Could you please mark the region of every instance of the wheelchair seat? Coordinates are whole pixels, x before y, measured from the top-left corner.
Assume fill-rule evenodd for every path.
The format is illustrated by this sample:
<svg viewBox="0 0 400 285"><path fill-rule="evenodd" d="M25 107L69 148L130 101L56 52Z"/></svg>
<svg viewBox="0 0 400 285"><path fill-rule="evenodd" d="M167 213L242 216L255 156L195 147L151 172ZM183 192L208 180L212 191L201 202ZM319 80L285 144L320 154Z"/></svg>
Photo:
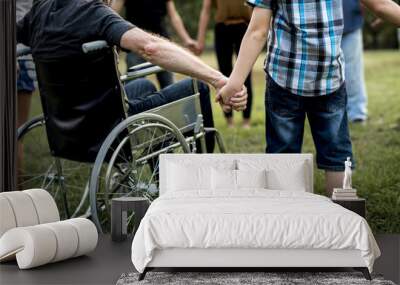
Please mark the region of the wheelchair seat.
<svg viewBox="0 0 400 285"><path fill-rule="evenodd" d="M49 146L53 156L81 162L88 162L93 163L104 140L114 127L126 118L123 99L121 95L121 87L115 61L115 56L112 47L92 53L72 58L61 58L55 61L35 60L41 99L42 103Z"/></svg>

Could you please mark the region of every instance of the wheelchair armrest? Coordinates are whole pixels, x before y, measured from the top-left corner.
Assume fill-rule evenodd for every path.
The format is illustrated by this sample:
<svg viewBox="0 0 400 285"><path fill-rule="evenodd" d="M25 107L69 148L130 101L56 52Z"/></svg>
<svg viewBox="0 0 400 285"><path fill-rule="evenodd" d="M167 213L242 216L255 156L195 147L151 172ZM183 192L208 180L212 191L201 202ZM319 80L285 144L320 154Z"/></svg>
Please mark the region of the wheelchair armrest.
<svg viewBox="0 0 400 285"><path fill-rule="evenodd" d="M82 51L86 54L97 51L105 49L109 47L108 43L106 41L102 40L97 40L99 41L94 41L82 44Z"/></svg>
<svg viewBox="0 0 400 285"><path fill-rule="evenodd" d="M121 76L121 81L124 82L135 79L158 73L164 70L161 67L154 65L150 63L145 63L131 67L128 69L128 73L125 75Z"/></svg>
<svg viewBox="0 0 400 285"><path fill-rule="evenodd" d="M145 69L152 67L156 66L155 65L149 62L145 62L145 63L140 64L133 66L132 66L128 68L128 72L133 72Z"/></svg>

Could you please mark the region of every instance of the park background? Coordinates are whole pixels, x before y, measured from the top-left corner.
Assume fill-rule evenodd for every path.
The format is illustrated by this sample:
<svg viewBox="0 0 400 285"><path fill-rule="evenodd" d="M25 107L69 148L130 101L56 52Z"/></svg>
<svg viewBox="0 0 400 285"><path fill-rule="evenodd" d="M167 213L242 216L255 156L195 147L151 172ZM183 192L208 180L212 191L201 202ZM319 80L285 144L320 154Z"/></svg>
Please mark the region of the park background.
<svg viewBox="0 0 400 285"><path fill-rule="evenodd" d="M364 30L365 54L365 68L367 88L369 96L369 119L365 125L357 124L351 124L351 133L357 166L353 179L353 185L358 191L359 196L367 199L367 219L375 233L400 233L400 54L396 28L388 24L384 24L377 29L371 28L369 24L375 18L371 15L366 13L366 22ZM221 111L218 106L214 104L214 116L217 127L222 133L229 152L236 153L263 153L265 149L264 101L265 85L265 74L263 70L263 62L265 54L259 57L253 72L254 98L252 121L252 126L250 130L240 128L241 118L240 114L235 114L236 127L233 129L227 128ZM192 37L196 38L197 30L197 22L201 7L201 0L175 0L176 6L184 21ZM217 67L216 59L213 49L213 35L211 22L207 40L207 49L201 58L213 67ZM316 154L309 129L307 125L305 135L303 152ZM324 175L322 171L316 170L315 181L315 193L324 194ZM37 115L41 113L39 96L35 96L31 116ZM121 59L121 71L124 72L125 68L122 54Z"/></svg>
<svg viewBox="0 0 400 285"><path fill-rule="evenodd" d="M366 49L399 49L399 42L397 39L397 29L392 25L388 23L384 23L377 28L373 28L370 24L377 18L367 10L365 10L365 20L366 24L364 27L364 45ZM176 6L184 22L186 27L189 31L192 36L196 36L197 30L198 20L202 4L202 0L174 0ZM211 39L212 37L212 33L209 33L210 37L208 38ZM395 2L400 3L400 0L394 0ZM212 17L210 22L214 19Z"/></svg>

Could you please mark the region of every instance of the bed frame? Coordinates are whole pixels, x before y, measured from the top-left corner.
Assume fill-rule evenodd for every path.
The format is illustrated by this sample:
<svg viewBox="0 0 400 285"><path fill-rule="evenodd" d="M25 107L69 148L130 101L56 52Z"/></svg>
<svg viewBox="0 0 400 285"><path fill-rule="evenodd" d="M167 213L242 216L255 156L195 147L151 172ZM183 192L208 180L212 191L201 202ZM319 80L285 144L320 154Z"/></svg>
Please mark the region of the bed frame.
<svg viewBox="0 0 400 285"><path fill-rule="evenodd" d="M152 261L149 263L144 272L139 275L139 280L143 280L147 272L156 269L184 268L189 269L200 268L209 270L225 268L234 269L234 271L251 271L255 269L259 269L284 268L290 270L290 268L353 268L354 270L361 271L367 280L371 280L370 273L363 260L359 250L332 250L300 249L198 249L183 249L173 248L175 249L156 250Z"/></svg>
<svg viewBox="0 0 400 285"><path fill-rule="evenodd" d="M293 249L240 249L236 248L216 249L171 248L171 249L156 250L152 260L145 269L139 276L139 280L143 280L147 272L156 269L167 269L176 268L189 269L200 268L210 270L223 268L235 271L249 271L276 268L284 268L290 270L290 268L324 268L328 269L339 268L353 268L354 270L361 271L367 280L371 280L371 276L359 250ZM177 162L182 159L189 159L196 163L206 163L213 159L225 159L230 160L239 159L260 158L270 160L280 160L305 161L306 173L308 184L306 191L313 193L313 156L309 154L224 154L223 156L216 154L204 154L200 156L190 154L188 155L183 154L173 155L162 155L160 158L160 195L162 195L168 190L163 188L168 178L166 171L169 162Z"/></svg>

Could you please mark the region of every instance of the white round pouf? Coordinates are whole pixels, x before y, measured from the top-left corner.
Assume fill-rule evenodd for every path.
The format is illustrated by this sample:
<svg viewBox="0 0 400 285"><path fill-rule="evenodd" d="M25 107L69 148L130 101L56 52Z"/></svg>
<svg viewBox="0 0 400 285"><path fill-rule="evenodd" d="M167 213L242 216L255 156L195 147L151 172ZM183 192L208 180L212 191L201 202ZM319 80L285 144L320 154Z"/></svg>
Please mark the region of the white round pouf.
<svg viewBox="0 0 400 285"><path fill-rule="evenodd" d="M2 236L0 246L0 258L9 257L13 255L16 255L17 262L20 269L27 269L43 265L52 261L57 251L57 243L55 235L51 229L39 226L31 226L29 227L15 228L10 230Z"/></svg>
<svg viewBox="0 0 400 285"><path fill-rule="evenodd" d="M39 223L38 217L35 206L32 200L29 195L23 192L17 191L11 192L4 192L0 194L9 201L14 213L17 227L22 227L36 225Z"/></svg>
<svg viewBox="0 0 400 285"><path fill-rule="evenodd" d="M58 222L41 225L42 226L51 229L56 236L57 246L56 254L51 262L56 262L67 259L73 257L78 249L78 244L79 240L78 235L76 231L71 224L64 221Z"/></svg>
<svg viewBox="0 0 400 285"><path fill-rule="evenodd" d="M29 189L22 192L30 196L35 206L39 221L39 224L49 223L59 221L60 217L58 209L56 204L52 196L46 190L40 189Z"/></svg>
<svg viewBox="0 0 400 285"><path fill-rule="evenodd" d="M11 229L16 227L16 221L14 213L10 203L7 198L3 197L0 193L0 238L6 232Z"/></svg>
<svg viewBox="0 0 400 285"><path fill-rule="evenodd" d="M78 242L78 248L74 256L75 257L88 253L92 251L96 248L98 240L98 233L96 228L94 224L90 220L82 218L77 218L68 220L64 222L71 224L76 230L78 234L79 241Z"/></svg>
<svg viewBox="0 0 400 285"><path fill-rule="evenodd" d="M86 254L92 251L96 248L98 240L98 233L94 223L87 219L79 218L63 221L59 221L60 217L55 201L47 191L40 189L31 189L31 190L8 192L0 193L0 262L9 260L16 259L20 269L27 269L75 257Z"/></svg>

